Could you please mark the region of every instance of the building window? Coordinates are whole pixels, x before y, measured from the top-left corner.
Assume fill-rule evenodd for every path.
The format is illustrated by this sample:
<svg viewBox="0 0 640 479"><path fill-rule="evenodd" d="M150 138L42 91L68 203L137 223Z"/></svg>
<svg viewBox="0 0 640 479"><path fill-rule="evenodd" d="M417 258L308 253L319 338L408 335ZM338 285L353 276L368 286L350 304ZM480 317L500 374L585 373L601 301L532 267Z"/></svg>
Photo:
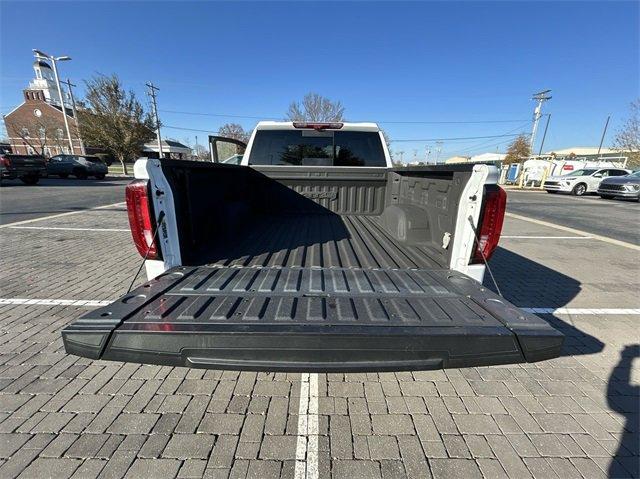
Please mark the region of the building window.
<svg viewBox="0 0 640 479"><path fill-rule="evenodd" d="M42 77L40 69L36 69L36 77L39 79L43 78Z"/></svg>
<svg viewBox="0 0 640 479"><path fill-rule="evenodd" d="M26 128L22 128L20 134L22 137L29 138L29 130Z"/></svg>
<svg viewBox="0 0 640 479"><path fill-rule="evenodd" d="M44 127L40 127L39 130L40 137L41 139L45 139L46 137L46 131Z"/></svg>
<svg viewBox="0 0 640 479"><path fill-rule="evenodd" d="M63 130L60 128L59 127L56 131L56 135L57 139L62 139L63 137Z"/></svg>
<svg viewBox="0 0 640 479"><path fill-rule="evenodd" d="M27 154L29 155L33 155L35 154L35 150L30 146L27 146Z"/></svg>

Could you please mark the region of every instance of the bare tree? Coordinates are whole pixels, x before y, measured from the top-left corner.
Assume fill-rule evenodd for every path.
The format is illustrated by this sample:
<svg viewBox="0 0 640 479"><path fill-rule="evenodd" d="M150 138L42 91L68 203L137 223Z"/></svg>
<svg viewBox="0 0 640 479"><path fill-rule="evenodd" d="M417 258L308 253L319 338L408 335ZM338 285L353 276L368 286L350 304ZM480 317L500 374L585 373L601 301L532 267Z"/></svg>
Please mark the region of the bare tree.
<svg viewBox="0 0 640 479"><path fill-rule="evenodd" d="M109 76L99 75L85 82L87 91L83 105L78 111L79 124L83 137L88 144L103 148L120 161L125 174L128 174L126 162L134 158L139 154L145 143L155 138L155 122L149 111L147 113L132 91L125 91L119 79L116 75Z"/></svg>
<svg viewBox="0 0 640 479"><path fill-rule="evenodd" d="M210 153L209 151L204 145L198 144L199 145L195 145L193 149L195 157L198 161L211 161L210 157Z"/></svg>
<svg viewBox="0 0 640 479"><path fill-rule="evenodd" d="M60 124L51 118L41 117L26 123L15 123L11 125L12 132L9 132L11 136L21 138L25 144L29 146L41 156L48 156L45 148L57 147L59 151L63 151L63 148L68 145Z"/></svg>
<svg viewBox="0 0 640 479"><path fill-rule="evenodd" d="M249 141L250 136L250 132L245 131L241 125L234 123L227 123L219 128L218 135L221 136L234 139L239 140L245 143Z"/></svg>
<svg viewBox="0 0 640 479"><path fill-rule="evenodd" d="M630 116L619 130L618 130L614 139L614 148L620 152L624 152L629 156L628 166L635 167L640 166L640 98L633 101L630 105Z"/></svg>
<svg viewBox="0 0 640 479"><path fill-rule="evenodd" d="M525 135L520 135L514 139L512 143L509 145L505 159L502 162L506 164L517 163L529 157L530 153L529 140Z"/></svg>
<svg viewBox="0 0 640 479"><path fill-rule="evenodd" d="M303 98L302 103L292 102L287 113L287 118L292 121L316 121L320 122L337 121L343 121L344 117L344 108L339 101L333 101L316 93L307 93Z"/></svg>

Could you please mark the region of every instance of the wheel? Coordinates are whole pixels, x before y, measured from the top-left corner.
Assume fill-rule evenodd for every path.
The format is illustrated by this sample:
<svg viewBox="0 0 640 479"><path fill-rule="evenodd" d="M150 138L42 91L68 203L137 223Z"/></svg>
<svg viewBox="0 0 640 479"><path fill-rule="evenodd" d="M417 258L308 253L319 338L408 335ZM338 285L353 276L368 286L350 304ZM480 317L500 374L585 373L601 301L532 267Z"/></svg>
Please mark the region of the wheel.
<svg viewBox="0 0 640 479"><path fill-rule="evenodd" d="M95 177L97 180L102 180L104 179L106 175L102 173L100 174L96 174Z"/></svg>
<svg viewBox="0 0 640 479"><path fill-rule="evenodd" d="M63 179L67 179L69 176L69 174L67 173L63 173L59 174L59 177Z"/></svg>
<svg viewBox="0 0 640 479"><path fill-rule="evenodd" d="M572 193L573 195L578 196L582 196L586 193L587 189L587 185L583 183L579 183L573 188Z"/></svg>
<svg viewBox="0 0 640 479"><path fill-rule="evenodd" d="M611 199L615 196L602 194L599 196L603 199Z"/></svg>
<svg viewBox="0 0 640 479"><path fill-rule="evenodd" d="M74 176L79 179L83 179L81 180L87 179L87 175L88 177L86 170L81 169L77 169L75 170L74 171Z"/></svg>
<svg viewBox="0 0 640 479"><path fill-rule="evenodd" d="M40 178L38 177L40 176L25 176L20 178L23 183L27 185L34 185L38 183Z"/></svg>

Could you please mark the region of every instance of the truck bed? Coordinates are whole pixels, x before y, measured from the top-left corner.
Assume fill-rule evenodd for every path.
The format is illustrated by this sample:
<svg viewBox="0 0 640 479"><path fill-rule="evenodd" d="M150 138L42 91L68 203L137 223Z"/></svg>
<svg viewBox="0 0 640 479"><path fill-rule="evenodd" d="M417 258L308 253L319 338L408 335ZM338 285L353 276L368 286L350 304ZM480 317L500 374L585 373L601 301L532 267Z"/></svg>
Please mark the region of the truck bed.
<svg viewBox="0 0 640 479"><path fill-rule="evenodd" d="M380 224L377 216L334 215L271 215L260 218L257 225L250 230L239 242L208 251L214 261L210 264L221 266L235 266L349 268L388 268L393 269L416 268L441 268L445 267L440 258L429 244L411 245L401 243L389 235ZM200 262L206 262L207 258L203 257Z"/></svg>

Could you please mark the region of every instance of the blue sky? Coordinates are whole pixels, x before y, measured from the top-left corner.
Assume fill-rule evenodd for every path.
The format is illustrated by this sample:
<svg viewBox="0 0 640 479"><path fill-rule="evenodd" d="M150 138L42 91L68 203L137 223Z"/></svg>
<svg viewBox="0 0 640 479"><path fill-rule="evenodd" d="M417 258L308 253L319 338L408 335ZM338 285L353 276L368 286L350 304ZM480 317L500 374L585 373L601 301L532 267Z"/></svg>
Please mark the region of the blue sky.
<svg viewBox="0 0 640 479"><path fill-rule="evenodd" d="M544 149L597 145L607 115L613 115L605 146L610 144L616 129L628 114L628 104L639 95L639 11L638 2L586 2L529 3L516 1L492 3L380 2L325 3L98 2L0 2L0 112L5 113L20 103L23 89L33 74L31 48L74 58L61 65L62 75L81 85L76 94L82 96L82 81L97 73L115 73L144 99L144 82L153 81L159 88L159 106L166 136L193 142L196 134L202 143L207 133L172 128L215 130L224 122L235 121L250 129L256 119L170 113L174 111L219 115L276 118L284 116L290 102L312 91L343 102L348 119L378 121L395 141L494 135L528 131L534 105L530 94L543 89L552 89L553 99L546 103L544 112L553 114ZM443 140L441 157L504 150L509 137L484 140ZM435 141L394 142L392 149L404 151L405 160L424 155L425 146L436 148ZM391 122L467 122L497 121L501 123L395 123Z"/></svg>

